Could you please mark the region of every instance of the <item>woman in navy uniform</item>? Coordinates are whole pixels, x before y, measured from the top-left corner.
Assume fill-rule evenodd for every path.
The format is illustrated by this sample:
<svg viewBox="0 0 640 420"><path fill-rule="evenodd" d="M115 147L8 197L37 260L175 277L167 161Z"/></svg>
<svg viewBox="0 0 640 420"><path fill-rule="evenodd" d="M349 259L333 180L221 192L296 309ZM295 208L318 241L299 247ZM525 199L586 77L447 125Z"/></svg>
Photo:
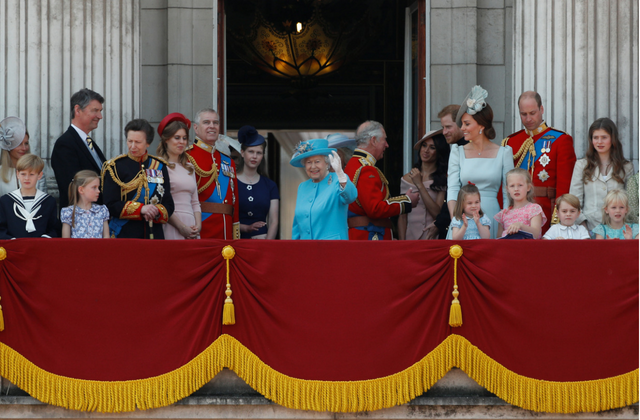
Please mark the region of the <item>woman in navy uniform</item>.
<svg viewBox="0 0 640 420"><path fill-rule="evenodd" d="M162 224L167 223L174 210L174 204L171 194L170 182L165 160L147 154L147 149L154 138L154 131L150 124L144 119L137 119L129 122L124 129L129 153L115 158L105 163L102 172L102 180L104 201L112 217L109 224L111 237L123 238L156 239L164 239Z"/></svg>

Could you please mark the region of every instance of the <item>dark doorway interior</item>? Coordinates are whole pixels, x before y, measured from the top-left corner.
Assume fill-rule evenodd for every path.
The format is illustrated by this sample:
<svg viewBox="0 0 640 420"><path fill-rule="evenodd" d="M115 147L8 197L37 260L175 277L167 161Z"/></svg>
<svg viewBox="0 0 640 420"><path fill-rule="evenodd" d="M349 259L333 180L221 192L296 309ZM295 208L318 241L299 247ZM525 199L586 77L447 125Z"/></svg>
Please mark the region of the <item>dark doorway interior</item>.
<svg viewBox="0 0 640 420"><path fill-rule="evenodd" d="M403 102L404 38L404 17L405 1L383 0L381 8L382 22L378 38L373 41L358 61L346 65L336 72L319 79L317 87L304 91L294 92L289 81L270 75L240 59L231 48L227 48L227 121L229 130L236 130L247 123L261 129L282 129L315 131L326 130L347 130L354 131L359 124L370 119L379 121L385 126L390 146L379 166L390 181L391 195L399 194L399 180L402 175Z"/></svg>

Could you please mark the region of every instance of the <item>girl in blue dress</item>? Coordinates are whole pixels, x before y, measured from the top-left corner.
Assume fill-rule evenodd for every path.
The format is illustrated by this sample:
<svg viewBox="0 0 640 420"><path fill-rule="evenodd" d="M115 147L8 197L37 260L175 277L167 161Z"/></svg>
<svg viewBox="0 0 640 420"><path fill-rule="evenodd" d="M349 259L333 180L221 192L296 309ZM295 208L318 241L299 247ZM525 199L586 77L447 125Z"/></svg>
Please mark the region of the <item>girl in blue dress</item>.
<svg viewBox="0 0 640 420"><path fill-rule="evenodd" d="M637 223L628 223L627 220L629 210L627 194L621 190L616 189L611 191L606 195L604 206L602 210L602 223L594 228L593 232L597 239L638 239L639 227Z"/></svg>
<svg viewBox="0 0 640 420"><path fill-rule="evenodd" d="M450 227L453 240L484 239L489 239L491 235L490 229L491 221L483 212L481 208L481 199L479 189L473 184L469 183L460 188L453 214L453 218Z"/></svg>
<svg viewBox="0 0 640 420"><path fill-rule="evenodd" d="M100 179L97 173L90 170L82 170L77 173L69 186L68 194L70 206L66 207L61 210L62 233L62 238L109 238L109 228L108 224L109 216L109 211L105 205L96 204L100 193Z"/></svg>

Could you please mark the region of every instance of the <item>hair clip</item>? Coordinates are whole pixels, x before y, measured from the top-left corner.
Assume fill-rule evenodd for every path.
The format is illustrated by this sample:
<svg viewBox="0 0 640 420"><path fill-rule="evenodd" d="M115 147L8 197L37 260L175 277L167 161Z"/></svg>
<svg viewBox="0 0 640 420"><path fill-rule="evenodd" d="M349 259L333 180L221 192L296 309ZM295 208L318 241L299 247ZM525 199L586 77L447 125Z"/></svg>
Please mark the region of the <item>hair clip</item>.
<svg viewBox="0 0 640 420"><path fill-rule="evenodd" d="M475 184L470 181L468 181L468 185L476 186L475 185L477 184Z"/></svg>

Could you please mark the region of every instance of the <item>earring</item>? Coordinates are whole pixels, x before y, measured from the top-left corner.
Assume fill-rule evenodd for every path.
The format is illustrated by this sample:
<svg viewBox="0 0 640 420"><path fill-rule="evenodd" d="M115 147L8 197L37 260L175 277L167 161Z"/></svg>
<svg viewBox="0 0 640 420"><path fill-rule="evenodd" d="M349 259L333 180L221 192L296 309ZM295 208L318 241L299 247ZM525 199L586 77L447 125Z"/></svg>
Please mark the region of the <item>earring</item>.
<svg viewBox="0 0 640 420"><path fill-rule="evenodd" d="M482 127L479 132L479 134L482 134L483 130Z"/></svg>

